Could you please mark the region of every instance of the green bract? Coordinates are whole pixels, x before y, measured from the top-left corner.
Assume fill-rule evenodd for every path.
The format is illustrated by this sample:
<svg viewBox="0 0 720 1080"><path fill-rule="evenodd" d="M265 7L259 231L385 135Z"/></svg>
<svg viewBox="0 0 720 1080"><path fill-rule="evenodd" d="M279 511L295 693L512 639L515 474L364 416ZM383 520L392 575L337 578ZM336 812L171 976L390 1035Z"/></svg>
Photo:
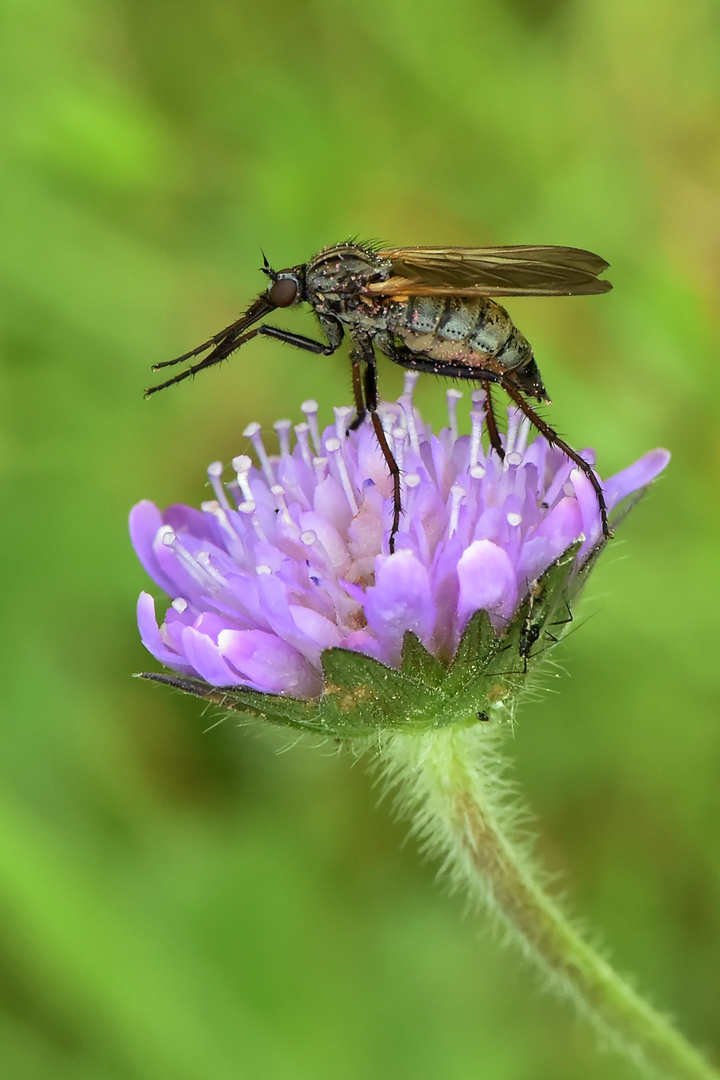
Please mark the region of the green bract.
<svg viewBox="0 0 720 1080"><path fill-rule="evenodd" d="M574 564L580 542L569 548L535 583L503 633L496 634L485 611L478 611L468 622L453 660L447 667L430 654L413 633L405 633L400 670L393 669L368 656L337 647L323 651L324 690L319 697L307 701L235 687L217 688L195 679L172 675L148 673L141 677L161 682L226 709L279 725L340 738L368 737L381 731L419 732L449 726L463 727L493 719L512 720L517 703L538 665L547 660L550 648L560 640L572 621L572 609L586 580L587 572L604 545L600 544L579 571Z"/></svg>

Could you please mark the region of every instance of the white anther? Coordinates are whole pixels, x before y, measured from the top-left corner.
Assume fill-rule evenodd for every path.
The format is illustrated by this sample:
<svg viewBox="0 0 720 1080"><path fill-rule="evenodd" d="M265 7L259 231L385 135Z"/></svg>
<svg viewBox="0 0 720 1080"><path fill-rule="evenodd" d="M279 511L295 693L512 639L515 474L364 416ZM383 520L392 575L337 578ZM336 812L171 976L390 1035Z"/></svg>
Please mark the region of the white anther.
<svg viewBox="0 0 720 1080"><path fill-rule="evenodd" d="M318 423L318 404L314 399L309 399L301 404L301 409L305 416L308 424L314 448L317 455L321 454L321 440Z"/></svg>
<svg viewBox="0 0 720 1080"><path fill-rule="evenodd" d="M275 483L275 479L272 468L271 463L262 439L261 428L260 424L256 422L252 422L243 430L243 435L251 440L261 466L264 475L269 486Z"/></svg>
<svg viewBox="0 0 720 1080"><path fill-rule="evenodd" d="M400 471L402 473L404 465L405 450L408 437L408 433L406 428L396 426L391 433L392 437L393 455Z"/></svg>
<svg viewBox="0 0 720 1080"><path fill-rule="evenodd" d="M460 485L453 485L450 490L451 505L450 510L450 518L448 528L448 539L452 537L457 529L460 508L466 497L466 492Z"/></svg>
<svg viewBox="0 0 720 1080"><path fill-rule="evenodd" d="M225 508L221 506L216 500L208 500L201 503L201 510L214 516L226 538L227 551L236 556L243 552L241 539L235 529L231 519Z"/></svg>
<svg viewBox="0 0 720 1080"><path fill-rule="evenodd" d="M415 500L418 487L421 481L419 474L415 473L407 473L402 476L402 480L404 493L403 499L404 505L405 517L408 521L412 521Z"/></svg>
<svg viewBox="0 0 720 1080"><path fill-rule="evenodd" d="M291 516L289 510L285 496L285 489L280 485L274 485L270 490L276 501L277 506L280 512L280 516L286 525L292 525L294 524Z"/></svg>
<svg viewBox="0 0 720 1080"><path fill-rule="evenodd" d="M483 456L482 439L484 416L484 410L481 403L474 401L473 407L470 414L471 422L471 436L469 462L471 471L479 462L479 459ZM475 391L472 396L475 397Z"/></svg>
<svg viewBox="0 0 720 1080"><path fill-rule="evenodd" d="M328 461L327 457L314 457L312 463L315 475L315 479L316 485L320 483L327 477Z"/></svg>
<svg viewBox="0 0 720 1080"><path fill-rule="evenodd" d="M354 414L354 410L346 406L340 406L333 409L335 420L336 431L338 439L342 442L346 436L349 424Z"/></svg>
<svg viewBox="0 0 720 1080"><path fill-rule="evenodd" d="M327 572L331 565L326 549L318 537L317 533L312 530L306 530L300 535L300 540L306 548L308 555L307 562L324 575ZM311 576L311 580L316 584L320 584L320 578Z"/></svg>
<svg viewBox="0 0 720 1080"><path fill-rule="evenodd" d="M212 565L210 551L204 551L198 553L196 557L196 562L210 577L214 582L223 586L227 584L225 577Z"/></svg>
<svg viewBox="0 0 720 1080"><path fill-rule="evenodd" d="M232 462L232 466L236 472L238 484L245 501L255 503L249 481L249 472L252 467L252 459L247 455L237 455Z"/></svg>
<svg viewBox="0 0 720 1080"><path fill-rule="evenodd" d="M249 519L251 525L256 534L261 541L266 541L266 536L260 524L256 510L256 502L249 500L241 503L238 507L238 512L242 514Z"/></svg>
<svg viewBox="0 0 720 1080"><path fill-rule="evenodd" d="M410 439L410 444L414 453L420 456L420 446L415 418L412 396L403 393L398 400L403 412Z"/></svg>
<svg viewBox="0 0 720 1080"><path fill-rule="evenodd" d="M215 576L200 560L200 556L194 557L179 540L172 527L166 526L159 531L159 538L164 545L170 547L178 561L195 581L203 587L215 584Z"/></svg>
<svg viewBox="0 0 720 1080"><path fill-rule="evenodd" d="M517 449L517 438L519 429L523 414L519 408L517 408L509 413L505 443L505 466L519 463L515 460L515 456ZM509 460L512 454L514 460Z"/></svg>
<svg viewBox="0 0 720 1080"><path fill-rule="evenodd" d="M309 425L303 422L295 425L294 429L301 455L306 464L311 468L313 455L309 439Z"/></svg>
<svg viewBox="0 0 720 1080"><path fill-rule="evenodd" d="M524 456L527 446L528 439L531 428L531 422L527 417L523 416L519 428L516 441L515 450L518 453L522 456Z"/></svg>
<svg viewBox="0 0 720 1080"><path fill-rule="evenodd" d="M273 426L277 434L278 438L280 453L281 457L286 457L290 455L290 432L292 428L292 421L288 419L282 419L274 422Z"/></svg>
<svg viewBox="0 0 720 1080"><path fill-rule="evenodd" d="M457 405L464 394L455 388L451 388L446 391L446 395L449 423L449 428L453 441L457 440L458 436Z"/></svg>
<svg viewBox="0 0 720 1080"><path fill-rule="evenodd" d="M413 371L406 371L404 377L403 396L408 396L412 402L414 390L419 378L419 372Z"/></svg>
<svg viewBox="0 0 720 1080"><path fill-rule="evenodd" d="M358 514L358 505L342 452L342 445L339 439L335 438L327 439L326 445L326 449L333 459L340 476L341 483L353 515Z"/></svg>
<svg viewBox="0 0 720 1080"><path fill-rule="evenodd" d="M210 464L207 469L208 477L219 505L226 510L230 509L230 505L221 479L224 467L221 462L217 461Z"/></svg>

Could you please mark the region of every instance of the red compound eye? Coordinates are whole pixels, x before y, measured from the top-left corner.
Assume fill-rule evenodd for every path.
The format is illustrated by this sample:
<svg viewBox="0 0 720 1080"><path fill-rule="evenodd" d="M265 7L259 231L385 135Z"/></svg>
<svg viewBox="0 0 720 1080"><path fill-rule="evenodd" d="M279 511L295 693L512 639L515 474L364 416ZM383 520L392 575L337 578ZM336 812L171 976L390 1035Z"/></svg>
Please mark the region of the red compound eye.
<svg viewBox="0 0 720 1080"><path fill-rule="evenodd" d="M290 305L295 301L298 289L297 282L291 278L281 278L274 282L269 291L268 295L271 302L277 307L285 307Z"/></svg>

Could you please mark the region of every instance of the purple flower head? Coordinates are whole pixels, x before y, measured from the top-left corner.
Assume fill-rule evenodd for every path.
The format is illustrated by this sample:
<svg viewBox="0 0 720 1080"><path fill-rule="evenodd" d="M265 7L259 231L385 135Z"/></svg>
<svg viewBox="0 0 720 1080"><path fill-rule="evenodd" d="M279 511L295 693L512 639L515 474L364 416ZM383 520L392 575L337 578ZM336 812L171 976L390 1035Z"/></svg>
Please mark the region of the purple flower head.
<svg viewBox="0 0 720 1080"><path fill-rule="evenodd" d="M134 507L130 521L132 542L147 572L173 600L159 626L152 596L142 593L137 609L142 642L165 667L215 687L239 687L302 699L316 698L324 692L323 652L334 647L363 654L391 668L400 668L404 638L410 630L429 654L447 668L474 613L483 609L500 638L534 585L574 544L574 572L603 541L598 503L586 475L540 435L528 443L530 424L514 407L509 408L504 460L482 445L485 391L471 393L470 434L458 434L457 407L460 391L447 390L449 424L436 435L422 422L411 398L415 376L409 375L399 402L381 405L381 419L402 474L402 515L394 554L387 549L392 512L392 481L370 423L348 433L352 409L335 409L335 423L320 433L315 402L303 404L306 421L295 426L293 445L290 420L275 423L280 453L269 455L257 423L245 429L259 464L244 454L232 460L233 476L223 482L220 462L207 469L214 496L198 510L178 504L162 512L146 500ZM667 465L668 452L657 449L603 483L608 509L653 480ZM582 454L592 465L591 450Z"/></svg>

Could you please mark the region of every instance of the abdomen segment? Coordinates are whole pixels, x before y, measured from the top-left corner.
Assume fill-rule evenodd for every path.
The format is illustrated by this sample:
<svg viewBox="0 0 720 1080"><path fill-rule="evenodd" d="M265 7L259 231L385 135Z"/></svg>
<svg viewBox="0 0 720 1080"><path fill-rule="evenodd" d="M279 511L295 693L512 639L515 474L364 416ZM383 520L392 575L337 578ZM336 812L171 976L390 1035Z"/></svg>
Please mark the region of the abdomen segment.
<svg viewBox="0 0 720 1080"><path fill-rule="evenodd" d="M387 328L400 337L411 350L424 353L435 360L464 364L473 367L485 366L500 373L511 371L527 362L532 354L531 347L522 334L516 329L504 308L487 298L471 298L410 296L404 301L393 301L389 315Z"/></svg>

